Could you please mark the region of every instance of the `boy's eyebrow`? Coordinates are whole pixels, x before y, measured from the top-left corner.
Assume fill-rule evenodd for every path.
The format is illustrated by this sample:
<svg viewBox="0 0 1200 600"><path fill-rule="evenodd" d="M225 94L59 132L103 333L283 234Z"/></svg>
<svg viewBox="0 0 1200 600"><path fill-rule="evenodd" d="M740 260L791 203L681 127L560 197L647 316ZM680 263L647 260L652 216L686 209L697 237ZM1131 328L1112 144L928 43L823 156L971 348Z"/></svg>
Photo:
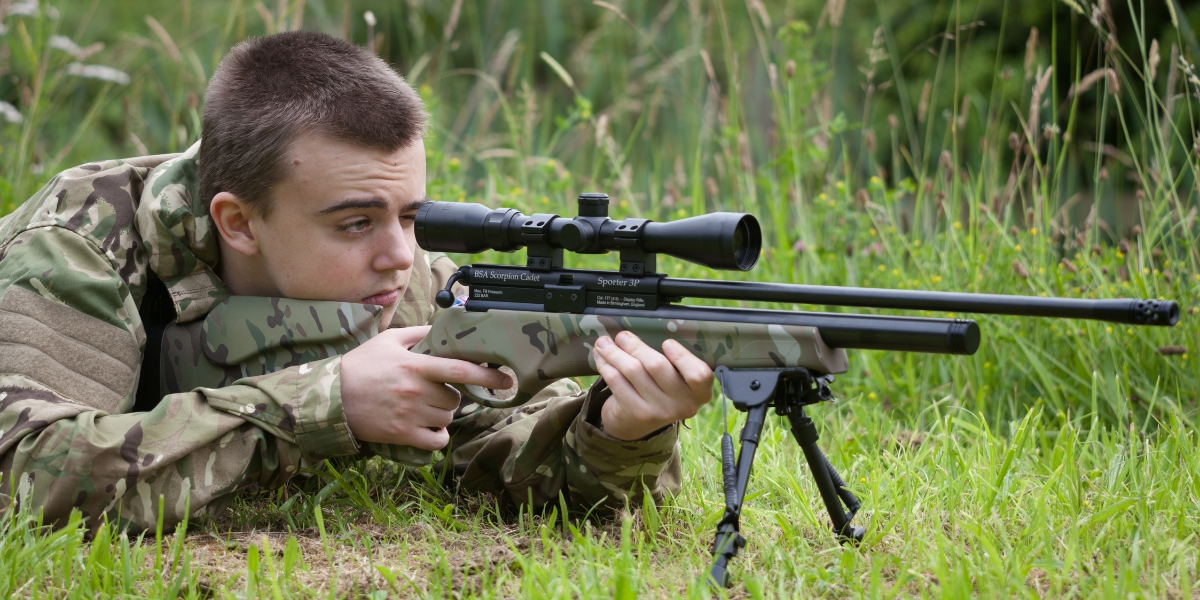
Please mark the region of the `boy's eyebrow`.
<svg viewBox="0 0 1200 600"><path fill-rule="evenodd" d="M382 209L387 208L387 203L383 200L377 197L370 197L368 198L353 198L344 200L319 211L319 214L328 214L344 210L353 209ZM411 201L402 207L400 212L405 213L417 209L422 205L429 201L429 197L422 197L419 199Z"/></svg>
<svg viewBox="0 0 1200 600"><path fill-rule="evenodd" d="M404 213L419 209L424 204L431 201L427 196L423 196L420 198L409 202L401 208L400 213Z"/></svg>
<svg viewBox="0 0 1200 600"><path fill-rule="evenodd" d="M387 203L381 199L374 196L369 198L354 198L343 200L319 211L319 214L327 214L350 209L378 209L387 207Z"/></svg>

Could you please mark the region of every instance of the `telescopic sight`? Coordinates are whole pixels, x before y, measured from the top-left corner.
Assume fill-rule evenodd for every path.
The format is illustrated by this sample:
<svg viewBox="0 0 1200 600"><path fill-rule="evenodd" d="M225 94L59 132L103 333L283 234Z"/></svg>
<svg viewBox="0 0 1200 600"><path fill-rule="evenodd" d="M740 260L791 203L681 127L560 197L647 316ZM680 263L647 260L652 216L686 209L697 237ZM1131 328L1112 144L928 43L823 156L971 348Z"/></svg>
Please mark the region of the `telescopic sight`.
<svg viewBox="0 0 1200 600"><path fill-rule="evenodd" d="M478 253L489 249L508 252L524 247L558 249L587 254L597 254L615 251L622 252L634 251L651 254L665 254L716 269L748 271L757 263L761 248L761 230L755 217L749 214L720 212L661 223L642 219L612 220L607 215L608 198L605 194L589 193L580 196L580 215L572 218L549 214L524 215L513 209L493 209L474 203L428 202L420 208L416 217L415 231L418 244L427 251Z"/></svg>

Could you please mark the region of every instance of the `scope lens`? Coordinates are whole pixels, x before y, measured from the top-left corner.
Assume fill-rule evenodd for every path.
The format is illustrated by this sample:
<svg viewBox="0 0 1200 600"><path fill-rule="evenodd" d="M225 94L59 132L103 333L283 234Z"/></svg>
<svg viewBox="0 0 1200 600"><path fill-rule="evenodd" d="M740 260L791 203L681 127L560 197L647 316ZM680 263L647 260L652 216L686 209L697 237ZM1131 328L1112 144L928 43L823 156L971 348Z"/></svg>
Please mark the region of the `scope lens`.
<svg viewBox="0 0 1200 600"><path fill-rule="evenodd" d="M750 270L757 261L761 245L761 235L757 221L751 214L718 212L675 221L659 223L649 223L642 229L641 244L645 251L666 254L715 269Z"/></svg>
<svg viewBox="0 0 1200 600"><path fill-rule="evenodd" d="M750 215L746 215L743 219L739 220L732 239L735 261L739 270L747 271L753 268L757 261L761 250L761 233L756 219Z"/></svg>

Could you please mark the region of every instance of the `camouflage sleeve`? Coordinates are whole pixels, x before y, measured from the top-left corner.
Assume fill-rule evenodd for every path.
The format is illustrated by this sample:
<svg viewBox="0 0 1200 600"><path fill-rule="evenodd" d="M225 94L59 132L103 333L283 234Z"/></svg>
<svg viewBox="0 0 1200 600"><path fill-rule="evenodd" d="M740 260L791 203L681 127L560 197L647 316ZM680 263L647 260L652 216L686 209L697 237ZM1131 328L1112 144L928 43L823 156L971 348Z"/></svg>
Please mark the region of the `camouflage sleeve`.
<svg viewBox="0 0 1200 600"><path fill-rule="evenodd" d="M182 519L189 505L192 513L221 508L234 490L277 487L293 475L302 457L316 458L354 453L358 450L342 414L339 385L340 359L336 357L234 382L233 386L169 395L151 412L120 414L133 404L144 336L129 294L120 293L119 276L100 252L72 232L53 227L24 233L0 258L0 447L0 507L14 500L41 508L48 523L64 523L72 509L79 509L94 525L101 514L138 528L154 528L161 498L164 524L170 527ZM93 315L108 315L108 323Z"/></svg>
<svg viewBox="0 0 1200 600"><path fill-rule="evenodd" d="M658 501L679 491L682 483L677 439L679 424L672 425L642 440L627 442L608 436L599 426L599 408L611 394L601 379L586 392L569 380L561 380L543 390L526 405L509 409L486 408L464 400L450 429L452 436L447 458L434 468L456 479L459 491L491 494L511 503L536 505L557 504L561 492L573 509L611 511L628 505L639 506L646 490Z"/></svg>

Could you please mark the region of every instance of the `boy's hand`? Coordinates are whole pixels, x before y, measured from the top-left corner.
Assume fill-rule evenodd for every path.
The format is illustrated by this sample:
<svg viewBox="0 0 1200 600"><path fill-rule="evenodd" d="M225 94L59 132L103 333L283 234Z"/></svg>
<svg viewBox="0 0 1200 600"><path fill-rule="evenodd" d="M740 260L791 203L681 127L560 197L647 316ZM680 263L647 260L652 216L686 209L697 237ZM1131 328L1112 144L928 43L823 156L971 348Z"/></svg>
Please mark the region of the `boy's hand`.
<svg viewBox="0 0 1200 600"><path fill-rule="evenodd" d="M422 326L387 330L342 356L340 382L343 408L351 433L359 440L409 446L432 451L445 447L449 441L448 427L460 402L460 394L445 383L473 384L492 389L506 389L512 386L512 380L502 372L464 361L412 353L408 350L425 337L431 327Z"/></svg>
<svg viewBox="0 0 1200 600"><path fill-rule="evenodd" d="M694 416L700 407L710 401L712 396L713 370L673 339L664 342L661 353L644 343L634 334L624 331L617 335L615 343L606 336L598 339L593 354L599 373L612 391L612 395L601 409L602 429L612 437L628 441L637 440L667 425Z"/></svg>

